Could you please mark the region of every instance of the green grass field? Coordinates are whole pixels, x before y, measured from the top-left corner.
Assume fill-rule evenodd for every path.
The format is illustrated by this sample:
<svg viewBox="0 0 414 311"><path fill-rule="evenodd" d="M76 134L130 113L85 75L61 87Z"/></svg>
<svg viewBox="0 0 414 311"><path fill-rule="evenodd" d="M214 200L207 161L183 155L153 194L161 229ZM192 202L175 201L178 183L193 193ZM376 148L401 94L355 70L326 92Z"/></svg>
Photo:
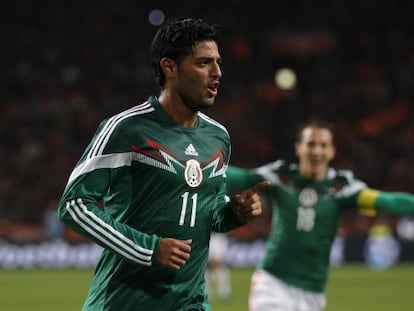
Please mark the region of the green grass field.
<svg viewBox="0 0 414 311"><path fill-rule="evenodd" d="M331 276L327 291L328 303L327 311L414 311L414 264L409 265L400 265L384 271L373 271L362 265L349 265L331 269ZM85 296L92 273L90 270L0 270L0 311L74 311L79 310ZM212 300L213 311L247 311L247 299L250 277L253 269L232 269L232 277L234 295L228 302L223 302Z"/></svg>

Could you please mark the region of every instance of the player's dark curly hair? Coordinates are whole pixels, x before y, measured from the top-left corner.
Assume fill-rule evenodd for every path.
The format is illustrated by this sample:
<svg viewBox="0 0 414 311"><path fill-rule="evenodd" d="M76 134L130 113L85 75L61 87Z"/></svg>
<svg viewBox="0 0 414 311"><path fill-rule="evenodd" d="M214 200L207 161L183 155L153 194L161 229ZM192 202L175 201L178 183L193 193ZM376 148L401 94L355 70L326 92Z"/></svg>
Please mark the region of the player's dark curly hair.
<svg viewBox="0 0 414 311"><path fill-rule="evenodd" d="M162 58L166 57L171 59L178 63L186 56L192 53L194 47L197 42L207 40L212 40L218 43L222 28L221 25L209 24L200 19L188 18L176 18L166 23L159 28L152 42L150 50L150 59L157 83L163 89L165 82L165 76L160 67L160 62Z"/></svg>

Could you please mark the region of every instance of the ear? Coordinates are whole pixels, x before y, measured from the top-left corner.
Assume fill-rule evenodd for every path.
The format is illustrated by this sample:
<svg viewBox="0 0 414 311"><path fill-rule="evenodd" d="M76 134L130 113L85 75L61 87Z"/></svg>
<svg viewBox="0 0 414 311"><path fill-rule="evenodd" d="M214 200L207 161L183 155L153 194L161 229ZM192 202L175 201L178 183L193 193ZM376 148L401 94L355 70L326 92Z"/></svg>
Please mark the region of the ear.
<svg viewBox="0 0 414 311"><path fill-rule="evenodd" d="M335 146L332 146L332 149L329 157L330 159L331 162L335 157L336 155L336 150Z"/></svg>
<svg viewBox="0 0 414 311"><path fill-rule="evenodd" d="M163 72L166 76L167 77L174 73L175 69L175 62L172 60L168 58L162 58L160 62L160 66Z"/></svg>
<svg viewBox="0 0 414 311"><path fill-rule="evenodd" d="M298 156L299 155L299 151L300 145L299 143L295 143L294 147L295 155Z"/></svg>

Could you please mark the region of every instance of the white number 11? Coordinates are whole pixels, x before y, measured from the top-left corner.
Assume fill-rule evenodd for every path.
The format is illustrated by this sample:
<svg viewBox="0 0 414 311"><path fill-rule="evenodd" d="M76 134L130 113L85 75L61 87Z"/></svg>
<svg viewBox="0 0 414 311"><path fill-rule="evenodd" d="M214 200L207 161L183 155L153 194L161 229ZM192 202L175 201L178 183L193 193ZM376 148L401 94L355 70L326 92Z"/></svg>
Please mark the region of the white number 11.
<svg viewBox="0 0 414 311"><path fill-rule="evenodd" d="M184 224L188 202L189 192L185 192L181 197L183 198L179 223L180 226L183 226ZM194 227L195 225L196 214L197 202L197 198L198 194L194 193L191 197L192 203L191 214L190 223L190 227Z"/></svg>

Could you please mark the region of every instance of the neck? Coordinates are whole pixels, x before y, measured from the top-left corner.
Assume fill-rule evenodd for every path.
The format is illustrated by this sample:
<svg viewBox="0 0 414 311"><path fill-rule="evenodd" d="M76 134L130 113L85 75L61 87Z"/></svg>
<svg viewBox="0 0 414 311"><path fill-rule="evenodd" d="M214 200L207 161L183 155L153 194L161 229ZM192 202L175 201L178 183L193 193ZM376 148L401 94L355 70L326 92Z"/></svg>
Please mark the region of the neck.
<svg viewBox="0 0 414 311"><path fill-rule="evenodd" d="M300 170L301 175L306 178L312 180L316 181L320 181L324 179L326 175L326 170L322 171L317 171L304 168L301 167Z"/></svg>
<svg viewBox="0 0 414 311"><path fill-rule="evenodd" d="M181 126L190 128L195 126L197 118L197 112L193 112L188 109L184 104L181 98L165 92L164 90L159 97L159 101L161 105L166 112L170 117L174 121Z"/></svg>

